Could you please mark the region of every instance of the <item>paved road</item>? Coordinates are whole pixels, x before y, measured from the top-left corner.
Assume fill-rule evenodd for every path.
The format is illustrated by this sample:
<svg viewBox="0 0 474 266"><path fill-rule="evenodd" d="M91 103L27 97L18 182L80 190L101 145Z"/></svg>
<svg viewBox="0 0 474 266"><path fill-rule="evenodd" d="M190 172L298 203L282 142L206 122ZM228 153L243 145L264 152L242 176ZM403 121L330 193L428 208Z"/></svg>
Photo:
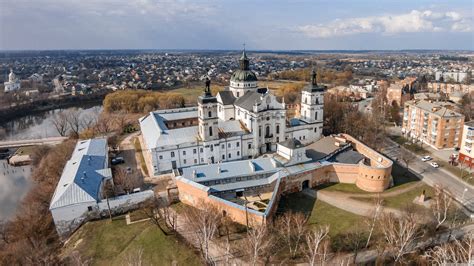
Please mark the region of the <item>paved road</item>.
<svg viewBox="0 0 474 266"><path fill-rule="evenodd" d="M439 185L444 188L448 189L456 200L462 204L471 214L472 218L474 214L474 187L461 181L451 173L444 169L440 168L433 168L429 163L421 161L420 156L417 157L409 166L411 171L415 173L427 184L431 186ZM391 158L400 158L400 150L404 148L400 146L396 143L388 139L384 144L386 144L382 151L386 155Z"/></svg>
<svg viewBox="0 0 474 266"><path fill-rule="evenodd" d="M48 137L50 138L37 139L23 140L5 141L1 141L0 144L0 148L15 148L24 146L45 145L53 145L58 144L64 141L64 140L69 139L66 137Z"/></svg>

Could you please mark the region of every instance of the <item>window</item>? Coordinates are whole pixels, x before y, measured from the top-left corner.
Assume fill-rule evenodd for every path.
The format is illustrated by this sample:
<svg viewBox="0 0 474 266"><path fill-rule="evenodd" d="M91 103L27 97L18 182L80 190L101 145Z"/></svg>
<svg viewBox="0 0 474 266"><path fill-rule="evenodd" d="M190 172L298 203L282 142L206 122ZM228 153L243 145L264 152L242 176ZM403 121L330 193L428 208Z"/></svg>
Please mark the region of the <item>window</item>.
<svg viewBox="0 0 474 266"><path fill-rule="evenodd" d="M183 151L183 155L185 156L186 155L186 151Z"/></svg>
<svg viewBox="0 0 474 266"><path fill-rule="evenodd" d="M193 154L196 154L197 152L197 150L195 149L193 149Z"/></svg>
<svg viewBox="0 0 474 266"><path fill-rule="evenodd" d="M88 206L87 209L88 207L88 211L92 211L92 209L93 211L92 206Z"/></svg>
<svg viewBox="0 0 474 266"><path fill-rule="evenodd" d="M239 147L240 146L240 142L236 142L236 147Z"/></svg>
<svg viewBox="0 0 474 266"><path fill-rule="evenodd" d="M231 143L228 143L228 148L231 148Z"/></svg>
<svg viewBox="0 0 474 266"><path fill-rule="evenodd" d="M240 156L240 152L238 150L237 152L237 156Z"/></svg>
<svg viewBox="0 0 474 266"><path fill-rule="evenodd" d="M163 158L163 156L161 155L159 155L159 159L162 160Z"/></svg>
<svg viewBox="0 0 474 266"><path fill-rule="evenodd" d="M212 153L213 149L213 145L210 145L210 150Z"/></svg>
<svg viewBox="0 0 474 266"><path fill-rule="evenodd" d="M212 117L212 112L210 110L208 113L208 117Z"/></svg>
<svg viewBox="0 0 474 266"><path fill-rule="evenodd" d="M183 162L183 164L186 164L186 159L184 159Z"/></svg>
<svg viewBox="0 0 474 266"><path fill-rule="evenodd" d="M213 136L212 127L209 127L209 136Z"/></svg>
<svg viewBox="0 0 474 266"><path fill-rule="evenodd" d="M197 164L197 159L194 159L194 164Z"/></svg>
<svg viewBox="0 0 474 266"><path fill-rule="evenodd" d="M229 160L231 157L231 153L229 153L228 156Z"/></svg>
<svg viewBox="0 0 474 266"><path fill-rule="evenodd" d="M276 127L276 134L279 134L280 132L280 128L278 124Z"/></svg>
<svg viewBox="0 0 474 266"><path fill-rule="evenodd" d="M270 126L266 126L266 137L270 136Z"/></svg>
<svg viewBox="0 0 474 266"><path fill-rule="evenodd" d="M205 162L204 161L203 157L202 159L201 157L201 163Z"/></svg>
<svg viewBox="0 0 474 266"><path fill-rule="evenodd" d="M259 127L259 137L263 136L262 135L262 130L260 125Z"/></svg>
<svg viewBox="0 0 474 266"><path fill-rule="evenodd" d="M203 148L200 148L200 153L202 153L203 152Z"/></svg>
<svg viewBox="0 0 474 266"><path fill-rule="evenodd" d="M277 144L279 141L279 137L277 137L276 140Z"/></svg>
<svg viewBox="0 0 474 266"><path fill-rule="evenodd" d="M315 120L318 120L318 112L315 112Z"/></svg>
<svg viewBox="0 0 474 266"><path fill-rule="evenodd" d="M225 160L225 155L222 155L222 160Z"/></svg>
<svg viewBox="0 0 474 266"><path fill-rule="evenodd" d="M317 128L314 128L314 132L317 133Z"/></svg>
<svg viewBox="0 0 474 266"><path fill-rule="evenodd" d="M252 144L250 142L248 145L248 149L251 149L252 148Z"/></svg>
<svg viewBox="0 0 474 266"><path fill-rule="evenodd" d="M175 153L173 152L171 152L171 156L172 158L175 157Z"/></svg>

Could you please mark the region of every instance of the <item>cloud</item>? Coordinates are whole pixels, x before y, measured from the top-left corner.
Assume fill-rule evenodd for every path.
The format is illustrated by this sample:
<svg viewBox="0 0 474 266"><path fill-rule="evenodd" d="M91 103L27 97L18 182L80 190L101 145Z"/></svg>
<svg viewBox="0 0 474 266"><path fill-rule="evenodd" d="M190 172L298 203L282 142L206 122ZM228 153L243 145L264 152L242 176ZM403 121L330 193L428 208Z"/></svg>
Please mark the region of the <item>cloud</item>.
<svg viewBox="0 0 474 266"><path fill-rule="evenodd" d="M357 18L337 19L331 22L324 24L310 24L296 27L296 31L313 38L327 38L344 36L368 33L378 33L390 35L401 33L428 32L441 32L445 31L458 32L467 32L472 31L472 18L463 16L459 13L453 11L447 12L434 12L430 10L421 11L413 10L411 12L402 14L365 17Z"/></svg>

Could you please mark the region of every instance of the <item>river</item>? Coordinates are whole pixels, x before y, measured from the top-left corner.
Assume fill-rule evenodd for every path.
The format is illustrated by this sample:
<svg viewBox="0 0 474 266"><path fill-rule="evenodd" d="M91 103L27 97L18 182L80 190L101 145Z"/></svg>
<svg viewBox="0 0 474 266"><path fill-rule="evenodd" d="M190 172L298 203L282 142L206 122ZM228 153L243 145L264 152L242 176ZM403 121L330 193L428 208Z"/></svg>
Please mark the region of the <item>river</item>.
<svg viewBox="0 0 474 266"><path fill-rule="evenodd" d="M54 110L38 114L22 117L4 124L0 125L0 141L11 140L32 139L57 136L59 135L54 126L53 121L54 115L61 111L71 111L76 112L80 117L95 118L101 111L101 106L90 106L83 108L69 108L62 110ZM14 214L18 204L34 183L31 179L32 166L12 166L8 164L6 160L0 159L0 220L11 218Z"/></svg>

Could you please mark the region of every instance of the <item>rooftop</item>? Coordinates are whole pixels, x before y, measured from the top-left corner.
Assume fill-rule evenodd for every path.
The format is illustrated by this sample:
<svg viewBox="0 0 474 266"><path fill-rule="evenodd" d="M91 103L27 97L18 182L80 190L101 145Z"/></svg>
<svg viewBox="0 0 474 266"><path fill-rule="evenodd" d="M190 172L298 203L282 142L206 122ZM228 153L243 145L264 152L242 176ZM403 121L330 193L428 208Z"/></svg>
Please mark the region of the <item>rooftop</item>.
<svg viewBox="0 0 474 266"><path fill-rule="evenodd" d="M78 142L69 161L67 162L57 186L50 204L50 209L79 203L90 202L96 202L100 200L100 187L103 180L108 179L112 177L111 171L108 167L107 156L108 151L106 139L91 139Z"/></svg>
<svg viewBox="0 0 474 266"><path fill-rule="evenodd" d="M410 101L406 103L406 104L414 106L423 110L429 113L430 113L443 117L463 117L465 116L459 113L454 110L454 109L458 107L454 104L449 102L437 102L431 101L421 100L419 101Z"/></svg>

